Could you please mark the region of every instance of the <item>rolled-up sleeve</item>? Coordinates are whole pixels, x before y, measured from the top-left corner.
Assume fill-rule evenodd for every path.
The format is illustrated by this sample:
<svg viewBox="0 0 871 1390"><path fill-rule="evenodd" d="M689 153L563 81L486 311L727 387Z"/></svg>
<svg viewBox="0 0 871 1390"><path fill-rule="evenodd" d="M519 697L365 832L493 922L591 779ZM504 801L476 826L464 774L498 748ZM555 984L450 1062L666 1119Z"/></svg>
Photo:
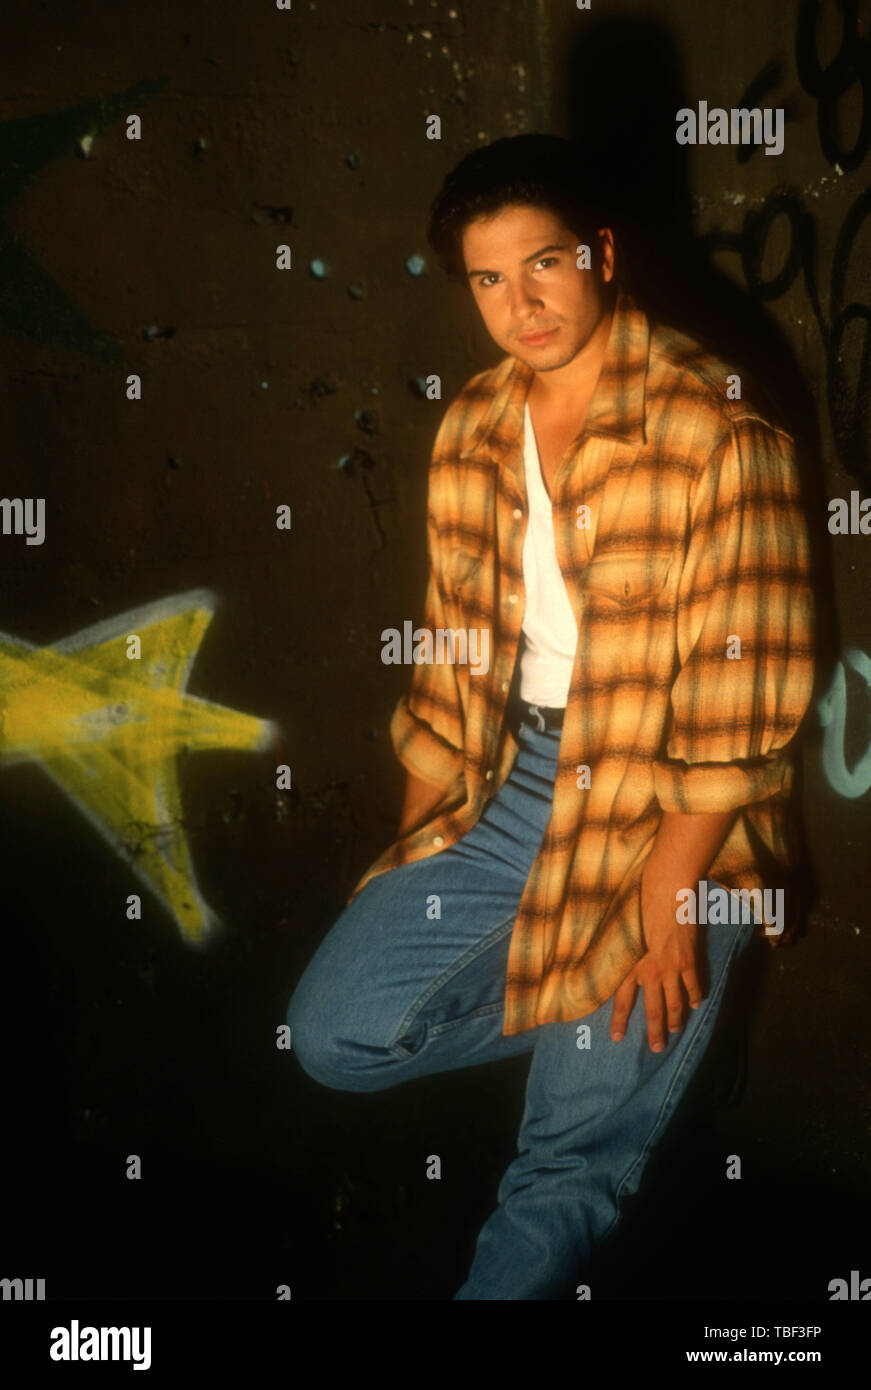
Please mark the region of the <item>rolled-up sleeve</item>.
<svg viewBox="0 0 871 1390"><path fill-rule="evenodd" d="M810 703L814 676L813 639L814 617L807 534L793 444L789 436L753 415L733 420L703 466L692 490L687 542L677 597L677 672L671 688L667 742L663 757L654 764L654 791L662 810L691 813L729 810L770 797L786 787L792 765L790 744Z"/></svg>

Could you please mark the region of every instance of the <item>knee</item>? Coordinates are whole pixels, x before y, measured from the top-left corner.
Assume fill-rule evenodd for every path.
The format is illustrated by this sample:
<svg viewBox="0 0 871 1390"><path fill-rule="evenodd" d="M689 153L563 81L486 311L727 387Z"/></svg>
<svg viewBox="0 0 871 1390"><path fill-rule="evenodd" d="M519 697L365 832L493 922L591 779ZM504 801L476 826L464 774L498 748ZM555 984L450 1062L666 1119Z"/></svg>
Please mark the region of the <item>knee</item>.
<svg viewBox="0 0 871 1390"><path fill-rule="evenodd" d="M338 1041L330 1020L335 1020L335 998L308 980L305 974L298 984L290 1000L286 1014L286 1021L290 1030L291 1050L299 1064L309 1077L321 1084L337 1089L351 1089L345 1082L339 1056Z"/></svg>
<svg viewBox="0 0 871 1390"><path fill-rule="evenodd" d="M371 902L361 902L370 884L345 910L321 944L295 988L286 1011L291 1048L302 1068L312 1079L335 1090L362 1091L380 1090L390 1083L386 1078L396 1060L389 1049L390 1029L382 982L373 972L372 960L378 958L377 939L357 915L371 911Z"/></svg>
<svg viewBox="0 0 871 1390"><path fill-rule="evenodd" d="M396 1083L391 1071L398 1066L388 1048L363 1041L371 1030L371 1019L361 1015L359 990L349 985L342 988L334 980L328 985L322 985L304 975L293 994L285 1015L290 1031L291 1052L295 1053L298 1063L310 1078L324 1086L341 1091L370 1092L384 1089Z"/></svg>

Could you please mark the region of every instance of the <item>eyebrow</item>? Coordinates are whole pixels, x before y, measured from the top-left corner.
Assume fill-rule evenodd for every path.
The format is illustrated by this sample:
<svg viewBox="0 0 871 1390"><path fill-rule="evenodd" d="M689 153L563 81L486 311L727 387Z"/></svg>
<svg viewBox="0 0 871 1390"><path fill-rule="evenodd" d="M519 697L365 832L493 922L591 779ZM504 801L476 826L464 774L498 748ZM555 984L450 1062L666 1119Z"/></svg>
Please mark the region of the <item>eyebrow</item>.
<svg viewBox="0 0 871 1390"><path fill-rule="evenodd" d="M558 243L550 244L541 248L523 260L522 264L526 264L537 260L549 252L554 251L564 251L570 249L570 243ZM471 280L474 276L482 276L501 273L493 270L483 270L475 269L467 272L467 279Z"/></svg>

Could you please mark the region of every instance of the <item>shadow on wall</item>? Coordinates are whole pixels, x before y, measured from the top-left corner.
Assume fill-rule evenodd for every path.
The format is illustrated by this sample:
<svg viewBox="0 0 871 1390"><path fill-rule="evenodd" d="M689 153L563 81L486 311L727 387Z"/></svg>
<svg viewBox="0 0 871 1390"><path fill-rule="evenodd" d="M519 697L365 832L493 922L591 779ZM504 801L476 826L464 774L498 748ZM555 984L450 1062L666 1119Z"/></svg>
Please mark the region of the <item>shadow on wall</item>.
<svg viewBox="0 0 871 1390"><path fill-rule="evenodd" d="M851 250L871 206L871 189L859 194L846 214L836 240L830 275L828 321L823 314L817 289L818 253L816 223L800 192L782 184L773 158L770 191L762 201L730 217L703 238L694 237L687 148L676 141L676 112L689 105L676 46L668 30L648 20L590 22L569 52L565 74L565 131L584 151L580 175L593 201L608 209L626 262L626 285L651 315L674 323L733 364L769 417L793 435L807 516L818 627L814 694L799 736L817 745L842 670L832 555L827 528L819 519L828 517L819 423L815 404L785 333L768 310L800 279L825 352L825 397L838 463L847 473L871 486L863 404L871 387L871 352L860 353L853 369L838 357L848 325L858 319L867 333L871 315L868 307L844 302ZM854 148L840 148L836 103L868 61L871 48L847 15L839 57L822 72L816 51L815 6L799 5L792 71L773 58L740 92L710 95L737 107L783 107L787 142L796 111L782 93L801 84L810 110L817 102L818 140L834 176L859 166L871 142L871 114L866 110ZM801 816L804 770L798 759L791 803L798 835L800 935L818 890ZM726 250L738 258L746 289L712 264L712 252ZM750 160L769 162L762 145L734 145L736 172ZM785 220L789 247L767 279L762 270L775 256ZM844 722L828 718L827 749Z"/></svg>

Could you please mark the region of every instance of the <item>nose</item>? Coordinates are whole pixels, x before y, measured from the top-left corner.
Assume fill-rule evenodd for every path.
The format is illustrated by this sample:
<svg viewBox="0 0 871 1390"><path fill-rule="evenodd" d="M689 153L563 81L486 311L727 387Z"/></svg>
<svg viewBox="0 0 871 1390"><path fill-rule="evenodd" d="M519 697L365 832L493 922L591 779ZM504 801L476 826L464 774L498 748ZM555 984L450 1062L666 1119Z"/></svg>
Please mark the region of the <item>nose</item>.
<svg viewBox="0 0 871 1390"><path fill-rule="evenodd" d="M512 292L511 302L512 312L519 321L524 322L533 315L539 312L543 304L543 300L536 294L530 292L526 285L521 282Z"/></svg>

